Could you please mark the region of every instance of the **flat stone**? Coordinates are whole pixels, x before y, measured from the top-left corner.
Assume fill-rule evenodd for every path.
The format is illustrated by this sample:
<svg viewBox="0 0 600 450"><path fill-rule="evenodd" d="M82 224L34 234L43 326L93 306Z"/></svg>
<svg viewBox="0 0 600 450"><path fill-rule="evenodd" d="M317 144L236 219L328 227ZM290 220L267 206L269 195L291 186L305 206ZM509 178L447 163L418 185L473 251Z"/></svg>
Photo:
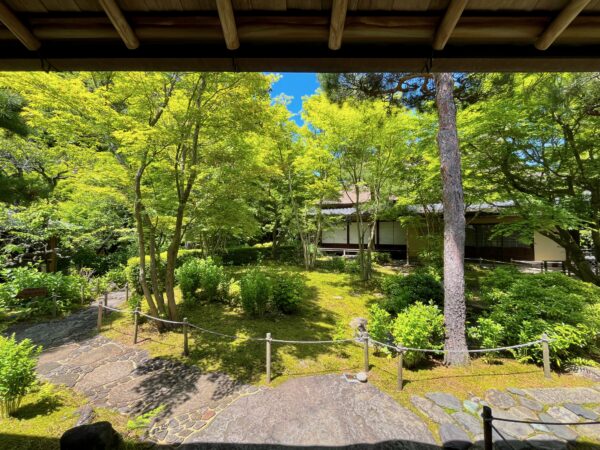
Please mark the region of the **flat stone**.
<svg viewBox="0 0 600 450"><path fill-rule="evenodd" d="M435 422L439 424L449 423L450 424L454 423L451 417L440 407L431 401L425 398L417 396L411 396L410 400L413 405L420 411L430 419Z"/></svg>
<svg viewBox="0 0 600 450"><path fill-rule="evenodd" d="M206 421L207 421L213 417L215 416L215 411L210 409L202 413L201 420Z"/></svg>
<svg viewBox="0 0 600 450"><path fill-rule="evenodd" d="M462 407L460 400L451 394L439 392L435 392L431 393L427 393L426 396L427 398L435 403L439 406L443 408L450 409L456 411L461 411Z"/></svg>
<svg viewBox="0 0 600 450"><path fill-rule="evenodd" d="M495 389L489 389L485 394L485 400L493 406L504 409L507 409L516 405L515 400L508 394L502 391Z"/></svg>
<svg viewBox="0 0 600 450"><path fill-rule="evenodd" d="M498 430L501 433L506 436L507 435L517 439L522 440L533 434L534 432L533 428L527 424L511 422L499 421L493 421L494 425Z"/></svg>
<svg viewBox="0 0 600 450"><path fill-rule="evenodd" d="M463 402L463 406L465 410L472 414L478 414L478 413L481 408L481 406L477 403L471 400L464 400Z"/></svg>
<svg viewBox="0 0 600 450"><path fill-rule="evenodd" d="M572 388L550 388L528 389L525 391L537 401L547 405L554 405L566 403L584 404L593 403L600 403L600 391L591 388L583 387L576 387Z"/></svg>
<svg viewBox="0 0 600 450"><path fill-rule="evenodd" d="M76 358L77 364L83 366L88 365L92 365L98 361L119 355L123 352L123 348L122 348L116 344L110 343L86 352Z"/></svg>
<svg viewBox="0 0 600 450"><path fill-rule="evenodd" d="M85 390L108 384L119 379L124 377L133 371L136 365L131 361L119 361L112 363L107 363L98 367L84 376L77 384L78 389Z"/></svg>
<svg viewBox="0 0 600 450"><path fill-rule="evenodd" d="M549 431L548 427L545 425L535 423L537 424L531 424L532 428L533 428L537 431L543 432L544 433L548 433Z"/></svg>
<svg viewBox="0 0 600 450"><path fill-rule="evenodd" d="M521 396L526 396L527 394L524 390L519 388L510 387L506 389L508 390L507 391L513 394Z"/></svg>
<svg viewBox="0 0 600 450"><path fill-rule="evenodd" d="M580 436L584 436L588 438L590 438L596 441L600 441L600 425L581 425L576 427L578 432Z"/></svg>
<svg viewBox="0 0 600 450"><path fill-rule="evenodd" d="M575 414L589 420L597 420L600 416L595 412L578 404L569 403L565 403L563 406Z"/></svg>
<svg viewBox="0 0 600 450"><path fill-rule="evenodd" d="M78 380L79 376L75 373L62 373L58 374L54 374L49 378L54 384L63 385L70 387L74 387Z"/></svg>
<svg viewBox="0 0 600 450"><path fill-rule="evenodd" d="M556 421L564 423L579 422L580 418L578 415L567 409L561 406L553 406L546 411L548 415L552 416Z"/></svg>
<svg viewBox="0 0 600 450"><path fill-rule="evenodd" d="M562 425L545 425L551 433L563 440L568 441L572 441L576 440L578 435L573 430L566 426ZM556 419L549 415L545 413L540 413L539 417L541 421L546 422L556 422Z"/></svg>
<svg viewBox="0 0 600 450"><path fill-rule="evenodd" d="M509 418L521 420L535 421L539 420L537 416L534 412L529 409L522 406L516 406L504 411L498 411L495 414L496 417Z"/></svg>
<svg viewBox="0 0 600 450"><path fill-rule="evenodd" d="M423 421L416 415L370 384L348 383L338 375L292 378L276 388L263 390L253 395L241 397L221 412L201 431L192 433L184 440L183 444L225 442L229 445L236 444L254 444L256 448L270 444L281 446L339 446L355 444L372 444L388 441L407 441L435 446L435 439Z"/></svg>
<svg viewBox="0 0 600 450"><path fill-rule="evenodd" d="M74 413L79 416L75 426L85 425L91 423L96 416L95 412L90 404L86 404Z"/></svg>
<svg viewBox="0 0 600 450"><path fill-rule="evenodd" d="M460 450L464 450L468 449L471 445L471 441L469 436L462 429L457 426L449 423L445 423L440 426L439 432L441 441L444 448L455 449Z"/></svg>
<svg viewBox="0 0 600 450"><path fill-rule="evenodd" d="M536 449L543 450L567 450L568 446L566 442L558 439L554 436L547 434L538 434L527 439L527 443Z"/></svg>
<svg viewBox="0 0 600 450"><path fill-rule="evenodd" d="M543 409L543 405L537 401L526 397L519 397L519 401L522 406L536 412L541 412Z"/></svg>
<svg viewBox="0 0 600 450"><path fill-rule="evenodd" d="M462 428L473 436L477 436L483 434L482 419L478 419L472 415L464 412L456 412L451 415L452 417Z"/></svg>

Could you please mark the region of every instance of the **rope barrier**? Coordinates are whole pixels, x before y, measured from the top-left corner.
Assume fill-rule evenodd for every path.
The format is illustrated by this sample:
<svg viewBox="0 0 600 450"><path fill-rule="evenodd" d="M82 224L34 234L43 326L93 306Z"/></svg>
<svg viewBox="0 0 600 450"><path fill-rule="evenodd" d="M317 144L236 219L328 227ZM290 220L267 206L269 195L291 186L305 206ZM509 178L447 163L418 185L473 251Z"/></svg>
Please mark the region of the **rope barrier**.
<svg viewBox="0 0 600 450"><path fill-rule="evenodd" d="M266 339L264 338L249 337L245 337L234 335L230 335L218 332L211 330L205 329L191 323L188 323L189 326L193 328L198 329L199 331L215 335L232 339L236 340L238 339L242 339L256 341L263 341Z"/></svg>
<svg viewBox="0 0 600 450"><path fill-rule="evenodd" d="M121 313L128 313L133 314L133 312L120 309L110 307L105 305L101 305L102 308L108 310Z"/></svg>
<svg viewBox="0 0 600 450"><path fill-rule="evenodd" d="M464 351L456 350L434 349L425 349L400 346L395 346L370 339L374 343L398 351L412 351L428 353L436 353L440 354L453 353L464 353ZM516 345L485 349L468 349L467 353L479 353L496 352L519 348L521 348L539 344L546 341L540 339L538 340ZM551 342L556 339L548 339L547 342Z"/></svg>
<svg viewBox="0 0 600 450"><path fill-rule="evenodd" d="M271 342L279 343L302 344L333 344L342 343L357 342L361 341L358 339L350 339L328 340L317 341L305 340L291 340L271 339Z"/></svg>
<svg viewBox="0 0 600 450"><path fill-rule="evenodd" d="M514 419L500 418L496 417L492 417L492 420L497 421L510 422L514 423L529 424L555 425L571 426L586 425L600 425L600 421L588 422L554 422L532 421L527 421Z"/></svg>

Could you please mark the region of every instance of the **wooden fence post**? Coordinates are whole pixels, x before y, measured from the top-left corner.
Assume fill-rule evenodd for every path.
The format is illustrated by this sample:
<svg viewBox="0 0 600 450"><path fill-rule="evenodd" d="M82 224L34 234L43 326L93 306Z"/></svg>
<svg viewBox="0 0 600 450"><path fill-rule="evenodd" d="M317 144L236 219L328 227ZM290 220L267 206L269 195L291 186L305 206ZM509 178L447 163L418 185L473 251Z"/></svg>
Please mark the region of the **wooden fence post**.
<svg viewBox="0 0 600 450"><path fill-rule="evenodd" d="M52 311L52 316L55 317L57 316L57 297L56 293L54 293L51 295L53 308Z"/></svg>
<svg viewBox="0 0 600 450"><path fill-rule="evenodd" d="M102 324L102 320L103 308L101 300L98 300L98 311L97 324L97 328L98 332L101 332Z"/></svg>
<svg viewBox="0 0 600 450"><path fill-rule="evenodd" d="M369 372L369 353L368 349L369 341L369 337L368 332L365 331L363 336L364 342L364 352L363 350L364 356L364 372L367 373Z"/></svg>
<svg viewBox="0 0 600 450"><path fill-rule="evenodd" d="M183 353L184 357L189 355L188 336L188 319L184 317L183 322Z"/></svg>
<svg viewBox="0 0 600 450"><path fill-rule="evenodd" d="M549 344L548 345L549 340L547 334L543 333L541 338L542 342L543 357L544 377L550 379L551 377L550 365Z"/></svg>
<svg viewBox="0 0 600 450"><path fill-rule="evenodd" d="M403 362L404 350L399 345L398 350L398 377L397 384L398 390L403 390Z"/></svg>
<svg viewBox="0 0 600 450"><path fill-rule="evenodd" d="M108 293L109 292L105 291L104 296L104 305L107 306L108 304Z"/></svg>
<svg viewBox="0 0 600 450"><path fill-rule="evenodd" d="M481 415L483 420L484 447L484 450L493 450L492 427L492 412L490 406L483 406L483 410Z"/></svg>
<svg viewBox="0 0 600 450"><path fill-rule="evenodd" d="M266 333L266 375L267 383L271 383L271 342L272 338L271 337L271 333Z"/></svg>
<svg viewBox="0 0 600 450"><path fill-rule="evenodd" d="M548 262L549 261L545 260L543 262L543 269L544 273L547 273L548 271Z"/></svg>
<svg viewBox="0 0 600 450"><path fill-rule="evenodd" d="M136 306L136 308L134 312L134 329L133 340L133 344L137 344L138 335L139 315L139 310Z"/></svg>
<svg viewBox="0 0 600 450"><path fill-rule="evenodd" d="M129 286L128 281L125 285L125 302L128 302L129 298Z"/></svg>

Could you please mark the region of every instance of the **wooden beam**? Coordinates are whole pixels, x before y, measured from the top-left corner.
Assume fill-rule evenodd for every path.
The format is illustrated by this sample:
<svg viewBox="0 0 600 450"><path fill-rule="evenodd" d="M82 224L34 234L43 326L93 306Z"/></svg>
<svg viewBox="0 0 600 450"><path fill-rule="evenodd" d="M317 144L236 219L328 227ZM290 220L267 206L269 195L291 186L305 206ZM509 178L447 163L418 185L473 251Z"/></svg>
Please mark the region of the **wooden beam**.
<svg viewBox="0 0 600 450"><path fill-rule="evenodd" d="M231 0L217 0L217 9L226 45L229 50L235 50L239 48L240 44Z"/></svg>
<svg viewBox="0 0 600 450"><path fill-rule="evenodd" d="M332 50L337 50L341 48L342 41L345 23L348 4L348 0L334 0L332 6L329 35L329 48Z"/></svg>
<svg viewBox="0 0 600 450"><path fill-rule="evenodd" d="M128 49L137 49L140 44L138 38L129 24L115 0L100 0L100 3L106 14Z"/></svg>
<svg viewBox="0 0 600 450"><path fill-rule="evenodd" d="M535 47L539 50L547 50L552 44L590 2L590 0L571 0L552 22L548 26L535 42Z"/></svg>
<svg viewBox="0 0 600 450"><path fill-rule="evenodd" d="M468 0L452 0L448 7L442 20L436 31L433 42L433 48L438 51L443 50L458 22L467 4Z"/></svg>
<svg viewBox="0 0 600 450"><path fill-rule="evenodd" d="M0 20L23 45L30 51L36 51L41 47L41 43L31 32L15 15L6 5L3 1L0 1Z"/></svg>

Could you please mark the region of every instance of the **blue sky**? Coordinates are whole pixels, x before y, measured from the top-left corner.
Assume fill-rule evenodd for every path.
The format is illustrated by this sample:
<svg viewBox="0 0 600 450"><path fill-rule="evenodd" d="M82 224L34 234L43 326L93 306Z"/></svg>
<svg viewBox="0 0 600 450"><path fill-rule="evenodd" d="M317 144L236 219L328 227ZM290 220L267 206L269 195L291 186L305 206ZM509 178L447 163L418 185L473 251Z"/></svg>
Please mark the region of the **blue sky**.
<svg viewBox="0 0 600 450"><path fill-rule="evenodd" d="M302 97L306 95L312 95L319 86L316 73L280 73L281 77L279 81L273 85L272 96L275 97L283 93L293 98L291 102L288 106L288 109L295 114L293 118L298 124L302 124L299 114L302 108Z"/></svg>

